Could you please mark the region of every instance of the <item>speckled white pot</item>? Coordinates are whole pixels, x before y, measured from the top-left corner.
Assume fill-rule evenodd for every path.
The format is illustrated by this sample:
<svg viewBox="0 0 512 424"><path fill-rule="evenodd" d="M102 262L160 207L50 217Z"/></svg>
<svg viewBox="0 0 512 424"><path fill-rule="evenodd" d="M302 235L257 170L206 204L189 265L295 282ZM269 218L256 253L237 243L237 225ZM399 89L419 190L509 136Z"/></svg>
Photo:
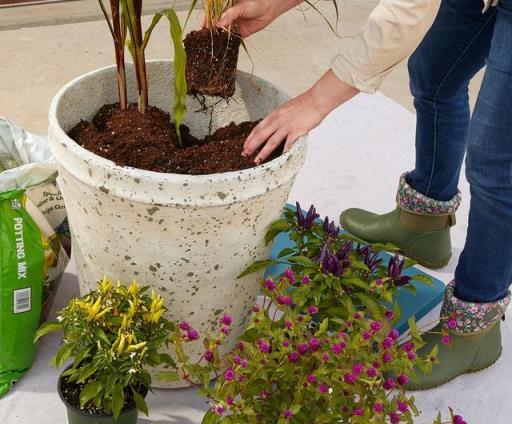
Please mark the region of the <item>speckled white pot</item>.
<svg viewBox="0 0 512 424"><path fill-rule="evenodd" d="M166 296L173 320L185 320L202 333L216 329L222 312L234 315L233 331L230 337L229 348L242 331L258 294L260 274L237 279L237 275L252 261L268 257L269 249L264 243L264 234L270 223L279 217L294 180L304 161L306 148L305 140L298 141L290 152L264 165L243 171L201 176L193 176L158 173L119 166L84 149L67 136L66 132L81 120L90 120L102 105L118 101L114 66L83 75L64 86L52 101L49 116L49 141L59 167L59 184L64 196L73 238L73 249L82 294L93 289L97 280L105 274L116 280L131 281L135 276L140 283L153 286ZM260 119L286 100L286 95L268 82L239 71L237 78L237 89L233 99L216 105L211 118L213 129L235 122ZM148 63L151 104L167 111L173 108L173 82L172 61L154 61ZM198 101L190 98L185 122L198 137L207 134L210 117L204 114ZM134 74L129 70L128 81L132 101L136 100ZM202 353L201 342L189 352L196 357ZM172 384L155 379L157 387L176 387Z"/></svg>

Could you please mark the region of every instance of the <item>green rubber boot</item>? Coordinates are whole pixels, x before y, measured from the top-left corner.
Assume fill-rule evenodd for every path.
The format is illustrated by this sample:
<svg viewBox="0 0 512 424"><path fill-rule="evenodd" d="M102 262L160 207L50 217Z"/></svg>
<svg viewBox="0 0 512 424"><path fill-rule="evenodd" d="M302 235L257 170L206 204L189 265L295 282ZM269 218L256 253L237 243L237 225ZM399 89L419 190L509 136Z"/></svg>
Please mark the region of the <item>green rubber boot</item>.
<svg viewBox="0 0 512 424"><path fill-rule="evenodd" d="M426 345L419 350L418 354L422 356L428 355L434 346L438 344L439 352L435 363L430 374L424 375L421 371L416 370L416 381L412 380L404 387L408 390L424 390L437 387L450 381L463 374L477 372L493 365L500 358L502 350L500 322L510 301L510 293L504 298L496 302L486 303L479 303L465 302L454 297L455 283L453 282L447 286L441 316L449 318L433 329L432 333L444 332L449 334L451 341L449 345L441 344L439 334L429 334L423 337Z"/></svg>
<svg viewBox="0 0 512 424"><path fill-rule="evenodd" d="M415 260L426 267L435 269L445 266L451 258L451 249L450 228L456 223L455 214L461 200L460 193L448 201L438 201L425 196L410 187L406 180L406 174L401 176L397 197L397 208L390 213L379 215L360 209L348 209L341 214L340 219L342 227L355 236L371 243L391 243L398 247L407 256Z"/></svg>

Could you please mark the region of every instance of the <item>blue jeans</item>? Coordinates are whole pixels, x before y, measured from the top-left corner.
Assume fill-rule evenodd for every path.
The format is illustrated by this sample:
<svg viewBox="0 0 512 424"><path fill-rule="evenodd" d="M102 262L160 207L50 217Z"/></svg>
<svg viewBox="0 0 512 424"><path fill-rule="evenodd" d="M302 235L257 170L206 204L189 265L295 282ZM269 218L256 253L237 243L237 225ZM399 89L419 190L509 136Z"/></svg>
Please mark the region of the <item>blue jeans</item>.
<svg viewBox="0 0 512 424"><path fill-rule="evenodd" d="M482 0L442 0L439 13L431 29L409 61L411 88L417 113L416 152L416 166L408 177L409 184L418 191L437 200L449 200L456 194L461 168L466 151L466 174L471 188L471 200L467 240L456 270L457 297L467 301L488 302L505 297L512 279L512 0L501 0L500 5L482 14ZM486 63L487 67L474 112L471 118L468 98L468 82Z"/></svg>

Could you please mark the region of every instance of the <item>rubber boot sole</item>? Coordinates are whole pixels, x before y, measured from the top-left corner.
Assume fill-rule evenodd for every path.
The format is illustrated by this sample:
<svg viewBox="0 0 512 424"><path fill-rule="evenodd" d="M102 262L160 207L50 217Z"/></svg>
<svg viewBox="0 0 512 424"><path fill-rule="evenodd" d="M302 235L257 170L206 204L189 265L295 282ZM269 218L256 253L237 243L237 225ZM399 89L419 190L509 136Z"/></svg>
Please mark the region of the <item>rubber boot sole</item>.
<svg viewBox="0 0 512 424"><path fill-rule="evenodd" d="M413 255L409 254L408 253L407 251L400 249L400 253L401 253L405 256L413 260L419 264L429 269L439 269L445 267L449 262L452 256L452 252L446 259L441 260L443 261L434 262L426 261Z"/></svg>

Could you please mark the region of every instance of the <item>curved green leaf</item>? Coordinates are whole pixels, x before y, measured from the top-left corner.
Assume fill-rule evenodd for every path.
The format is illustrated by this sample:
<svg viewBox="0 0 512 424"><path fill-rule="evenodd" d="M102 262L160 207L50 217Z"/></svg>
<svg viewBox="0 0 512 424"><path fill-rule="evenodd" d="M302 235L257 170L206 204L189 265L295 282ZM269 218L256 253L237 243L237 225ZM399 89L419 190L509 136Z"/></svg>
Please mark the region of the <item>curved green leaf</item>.
<svg viewBox="0 0 512 424"><path fill-rule="evenodd" d="M144 37L144 48L146 47L152 32L154 28L158 23L162 17L166 17L169 21L171 38L174 46L174 93L175 99L173 109L173 115L176 132L180 145L182 145L180 129L181 123L187 111L186 103L187 93L187 86L185 74L186 66L186 54L183 42L183 30L176 12L172 9L165 9L155 14L151 23Z"/></svg>
<svg viewBox="0 0 512 424"><path fill-rule="evenodd" d="M273 260L260 260L262 261L257 261L247 267L237 278L241 278L266 268L269 266L279 263L279 261Z"/></svg>
<svg viewBox="0 0 512 424"><path fill-rule="evenodd" d="M48 321L40 326L36 333L34 340L34 342L36 342L41 338L53 332L55 332L61 330L62 328L61 324L57 321Z"/></svg>
<svg viewBox="0 0 512 424"><path fill-rule="evenodd" d="M83 408L87 402L93 398L100 392L102 388L102 384L99 381L95 380L85 385L80 394L80 406Z"/></svg>

